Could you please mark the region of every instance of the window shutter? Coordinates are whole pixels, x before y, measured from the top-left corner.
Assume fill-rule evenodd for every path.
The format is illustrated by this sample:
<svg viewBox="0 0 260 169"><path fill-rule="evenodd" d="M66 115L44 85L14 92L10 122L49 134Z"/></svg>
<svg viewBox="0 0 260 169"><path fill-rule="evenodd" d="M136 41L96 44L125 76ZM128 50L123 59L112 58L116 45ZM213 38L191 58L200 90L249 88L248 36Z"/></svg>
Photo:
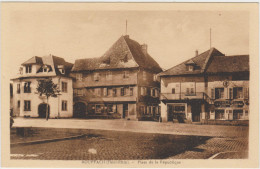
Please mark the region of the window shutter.
<svg viewBox="0 0 260 169"><path fill-rule="evenodd" d="M144 89L145 88L141 87L141 95L144 95Z"/></svg>
<svg viewBox="0 0 260 169"><path fill-rule="evenodd" d="M229 99L233 99L233 88L229 88Z"/></svg>
<svg viewBox="0 0 260 169"><path fill-rule="evenodd" d="M215 99L215 89L213 89L215 88L211 89L211 98L214 99Z"/></svg>
<svg viewBox="0 0 260 169"><path fill-rule="evenodd" d="M245 87L244 86L243 91L244 95L243 93L245 99L248 99L249 97L249 89Z"/></svg>

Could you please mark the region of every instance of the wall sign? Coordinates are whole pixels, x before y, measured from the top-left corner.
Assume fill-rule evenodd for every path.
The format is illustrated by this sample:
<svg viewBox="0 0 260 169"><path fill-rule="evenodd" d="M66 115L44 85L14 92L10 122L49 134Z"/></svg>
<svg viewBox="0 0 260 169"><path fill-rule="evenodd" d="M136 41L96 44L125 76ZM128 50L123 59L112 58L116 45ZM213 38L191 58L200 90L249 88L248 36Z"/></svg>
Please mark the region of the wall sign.
<svg viewBox="0 0 260 169"><path fill-rule="evenodd" d="M223 101L215 101L214 104L215 107L232 107L230 106L237 107L243 107L244 106L244 102L242 101L234 101L227 100Z"/></svg>

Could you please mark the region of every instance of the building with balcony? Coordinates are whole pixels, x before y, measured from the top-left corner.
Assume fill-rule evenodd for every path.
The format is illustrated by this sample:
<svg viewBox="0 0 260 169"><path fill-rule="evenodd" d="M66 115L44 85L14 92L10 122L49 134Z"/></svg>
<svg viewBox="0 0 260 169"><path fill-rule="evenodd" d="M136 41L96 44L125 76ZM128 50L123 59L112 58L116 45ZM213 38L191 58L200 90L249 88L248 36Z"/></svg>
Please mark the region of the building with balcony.
<svg viewBox="0 0 260 169"><path fill-rule="evenodd" d="M161 93L160 97L161 103L161 116L163 121L195 122L203 122L207 123L212 121L216 122L231 121L245 121L249 119L249 55L244 55L226 56L215 48L211 48L211 49L200 54L196 53L194 57L176 66L158 74L161 82Z"/></svg>
<svg viewBox="0 0 260 169"><path fill-rule="evenodd" d="M146 44L141 45L137 42L131 39L127 36L121 36L103 56L96 58L80 59L75 61L75 63L72 69L71 77L73 77L74 101L74 117L91 118L115 118L138 119L155 119L159 117L159 96L160 84L155 75L162 71L162 70L158 64L148 53Z"/></svg>
<svg viewBox="0 0 260 169"><path fill-rule="evenodd" d="M41 57L35 56L31 58L22 64L19 71L20 71L18 76L12 79L13 83L13 116L32 117L39 117L46 118L46 109L48 108L50 118L67 117L72 117L73 94L72 85L72 80L69 76L70 71L73 65L67 62L62 58L51 55ZM36 89L38 85L38 81L43 79L52 79L53 82L58 85L60 91L61 91L57 98L49 97L49 107L47 105L46 98L40 96L36 93Z"/></svg>

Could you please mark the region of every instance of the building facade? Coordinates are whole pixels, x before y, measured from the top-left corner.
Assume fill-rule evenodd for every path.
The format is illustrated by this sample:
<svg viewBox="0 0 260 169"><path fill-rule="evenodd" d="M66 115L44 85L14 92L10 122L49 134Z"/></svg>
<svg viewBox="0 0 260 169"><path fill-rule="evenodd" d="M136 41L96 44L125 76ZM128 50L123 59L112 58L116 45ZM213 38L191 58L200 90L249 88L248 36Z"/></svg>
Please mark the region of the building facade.
<svg viewBox="0 0 260 169"><path fill-rule="evenodd" d="M73 64L67 62L62 58L51 55L47 56L39 57L35 56L23 63L18 77L12 79L13 83L13 116L32 117L46 117L47 102L45 97L42 97L36 94L36 89L38 85L38 80L48 79L52 79L53 82L58 85L60 91L61 91L57 98L50 97L48 102L49 106L49 118L72 117L73 94L72 83L72 78L68 77Z"/></svg>
<svg viewBox="0 0 260 169"><path fill-rule="evenodd" d="M98 58L82 59L76 60L72 70L71 77L73 77L74 101L74 117L91 118L114 118L137 119L141 120L150 119L148 120L158 119L159 115L159 100L160 84L155 75L162 71L162 70L158 64L147 52L147 45L141 45L137 42L131 39L127 35L119 38L105 54Z"/></svg>
<svg viewBox="0 0 260 169"><path fill-rule="evenodd" d="M210 122L219 123L233 121L247 121L249 118L249 55L226 56L215 48L211 48L211 49L200 54L196 52L196 56L174 67L159 74L161 85L161 94L160 98L161 102L161 116L163 121L193 122L210 123Z"/></svg>

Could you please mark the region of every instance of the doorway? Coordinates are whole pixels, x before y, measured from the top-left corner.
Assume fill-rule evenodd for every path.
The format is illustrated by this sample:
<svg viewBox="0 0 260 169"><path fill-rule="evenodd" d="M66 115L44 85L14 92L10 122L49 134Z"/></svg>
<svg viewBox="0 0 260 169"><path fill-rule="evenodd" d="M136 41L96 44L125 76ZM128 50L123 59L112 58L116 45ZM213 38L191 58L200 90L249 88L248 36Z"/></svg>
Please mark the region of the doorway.
<svg viewBox="0 0 260 169"><path fill-rule="evenodd" d="M123 104L123 113L122 118L126 118L128 115L128 104Z"/></svg>
<svg viewBox="0 0 260 169"><path fill-rule="evenodd" d="M46 118L46 115L47 111L46 113L47 108L47 104L45 103L43 103L39 105L38 108L38 112L39 118ZM48 106L48 112L50 116L50 106Z"/></svg>
<svg viewBox="0 0 260 169"><path fill-rule="evenodd" d="M73 111L74 109L73 113L73 117L76 118L84 118L85 117L86 109L86 105L85 104L81 102L76 102L78 103L75 103L74 107Z"/></svg>
<svg viewBox="0 0 260 169"><path fill-rule="evenodd" d="M200 118L201 108L201 103L195 103L191 104L192 121L194 122L200 122Z"/></svg>

